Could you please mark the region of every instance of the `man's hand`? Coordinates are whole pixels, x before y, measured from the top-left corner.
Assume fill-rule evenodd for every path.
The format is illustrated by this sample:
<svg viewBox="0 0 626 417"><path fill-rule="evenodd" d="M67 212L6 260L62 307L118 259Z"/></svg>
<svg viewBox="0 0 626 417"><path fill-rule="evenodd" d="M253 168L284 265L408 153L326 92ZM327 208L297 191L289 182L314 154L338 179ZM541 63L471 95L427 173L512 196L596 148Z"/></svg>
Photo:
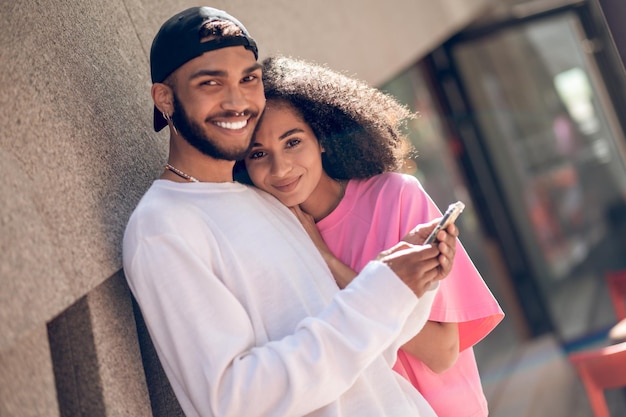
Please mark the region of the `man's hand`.
<svg viewBox="0 0 626 417"><path fill-rule="evenodd" d="M386 263L399 276L401 280L413 290L419 298L430 288L431 284L446 277L451 270L456 250L456 240L458 236L458 229L455 225L451 225L439 231L433 244L423 246L423 243L441 219L436 219L430 222L417 226L403 238L401 242L388 250L381 253L377 259Z"/></svg>
<svg viewBox="0 0 626 417"><path fill-rule="evenodd" d="M442 278L441 274L439 270L440 263L438 259L439 254L439 250L430 245L423 246L415 245L402 241L393 247L381 253L376 259L387 264L402 281L420 298L430 287L432 283Z"/></svg>

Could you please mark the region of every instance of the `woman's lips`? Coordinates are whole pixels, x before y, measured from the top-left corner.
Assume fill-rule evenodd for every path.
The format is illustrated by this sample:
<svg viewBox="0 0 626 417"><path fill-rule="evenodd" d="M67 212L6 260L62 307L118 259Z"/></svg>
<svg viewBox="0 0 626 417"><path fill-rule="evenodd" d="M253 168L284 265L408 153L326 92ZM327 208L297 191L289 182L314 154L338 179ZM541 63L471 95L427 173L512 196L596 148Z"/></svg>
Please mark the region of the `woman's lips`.
<svg viewBox="0 0 626 417"><path fill-rule="evenodd" d="M290 181L284 181L280 183L274 184L272 186L279 191L284 193L292 191L296 188L299 182L300 178L301 177L297 177L297 178L289 180Z"/></svg>

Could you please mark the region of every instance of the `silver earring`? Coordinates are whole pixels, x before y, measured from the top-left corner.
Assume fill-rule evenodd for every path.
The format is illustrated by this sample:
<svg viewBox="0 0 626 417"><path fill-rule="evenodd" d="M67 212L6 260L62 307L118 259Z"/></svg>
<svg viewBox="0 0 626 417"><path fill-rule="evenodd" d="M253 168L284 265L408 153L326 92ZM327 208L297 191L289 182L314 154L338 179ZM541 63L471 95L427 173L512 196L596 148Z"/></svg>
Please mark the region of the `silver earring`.
<svg viewBox="0 0 626 417"><path fill-rule="evenodd" d="M175 133L178 134L178 132L173 122L170 114L164 111L162 114L165 120L171 124Z"/></svg>

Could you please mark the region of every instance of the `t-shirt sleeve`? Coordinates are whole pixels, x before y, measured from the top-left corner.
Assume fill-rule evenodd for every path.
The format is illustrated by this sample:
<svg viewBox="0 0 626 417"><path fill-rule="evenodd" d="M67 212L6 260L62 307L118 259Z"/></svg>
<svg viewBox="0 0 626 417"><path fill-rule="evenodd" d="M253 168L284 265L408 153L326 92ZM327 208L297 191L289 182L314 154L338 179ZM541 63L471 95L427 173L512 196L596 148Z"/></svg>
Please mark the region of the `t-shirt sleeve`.
<svg viewBox="0 0 626 417"><path fill-rule="evenodd" d="M472 346L489 334L502 319L504 315L498 303L474 265L461 242L457 241L455 258L451 272L445 279L441 281L439 290L435 297L429 318L430 321L449 322L456 322L459 326L460 351ZM400 191L399 205L400 229L405 234L418 224L424 223L441 216L441 211L422 187L418 180L413 177L405 176Z"/></svg>

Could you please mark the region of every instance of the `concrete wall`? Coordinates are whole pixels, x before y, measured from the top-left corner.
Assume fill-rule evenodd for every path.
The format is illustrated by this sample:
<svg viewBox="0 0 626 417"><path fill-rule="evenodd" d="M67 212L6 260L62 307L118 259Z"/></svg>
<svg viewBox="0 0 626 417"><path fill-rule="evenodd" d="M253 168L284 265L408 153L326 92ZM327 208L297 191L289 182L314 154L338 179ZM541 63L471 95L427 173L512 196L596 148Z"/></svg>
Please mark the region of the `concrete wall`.
<svg viewBox="0 0 626 417"><path fill-rule="evenodd" d="M0 169L0 385L0 416L111 416L176 415L176 405L157 398L167 398L168 389L157 366L140 319L137 323L121 268L120 242L127 218L150 182L161 173L167 150L167 133L155 134L152 130L148 53L152 37L162 22L174 12L195 4L187 1L133 0L90 1L46 0L3 1L0 16ZM375 84L390 78L482 12L491 0L392 0L376 2L322 0L257 2L241 0L221 0L209 5L226 9L243 21L260 45L262 57L278 52L323 62Z"/></svg>

